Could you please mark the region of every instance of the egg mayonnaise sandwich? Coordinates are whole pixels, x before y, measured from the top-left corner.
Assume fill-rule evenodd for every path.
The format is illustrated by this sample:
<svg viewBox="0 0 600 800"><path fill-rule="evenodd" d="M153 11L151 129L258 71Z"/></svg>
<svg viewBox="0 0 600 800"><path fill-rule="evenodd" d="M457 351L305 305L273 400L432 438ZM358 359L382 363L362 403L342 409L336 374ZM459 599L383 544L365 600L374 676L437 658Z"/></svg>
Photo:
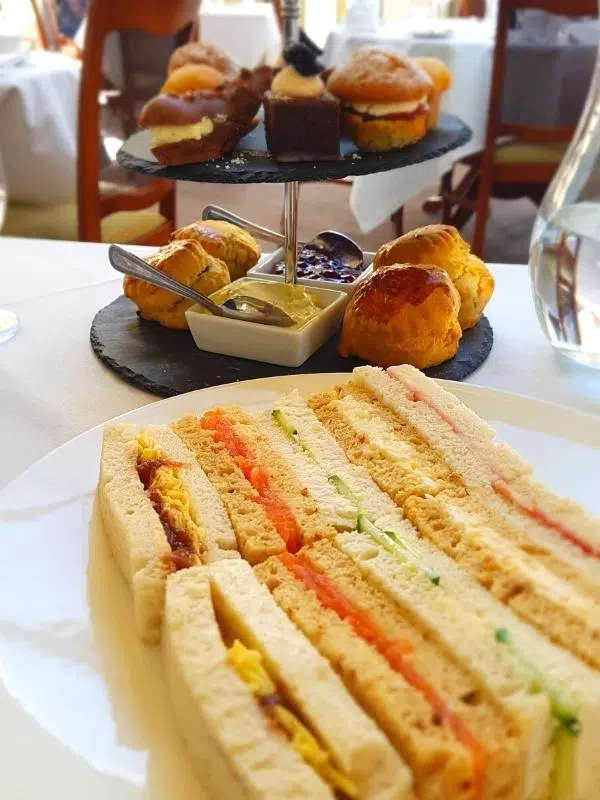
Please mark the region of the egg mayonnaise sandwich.
<svg viewBox="0 0 600 800"><path fill-rule="evenodd" d="M238 558L235 535L219 497L191 454L168 426L149 426L142 429L131 425L117 424L104 428L98 488L98 500L104 528L116 562L132 589L136 627L141 637L149 643L156 643L160 637L166 578L171 572L224 558Z"/></svg>
<svg viewBox="0 0 600 800"><path fill-rule="evenodd" d="M329 664L298 630L256 578L249 564L241 560L225 560L172 573L167 580L162 649L164 669L176 717L191 759L210 797L245 800L362 798L376 800L414 800L411 773L381 731L355 701Z"/></svg>
<svg viewBox="0 0 600 800"><path fill-rule="evenodd" d="M529 624L591 666L600 669L600 559L594 553L600 538L600 524L572 502L557 497L533 478L530 467L507 445L495 442L493 430L452 396L413 368L405 366L384 370L368 367L357 368L349 383L311 397L310 406L353 463L363 467L422 535L450 557L490 592Z"/></svg>

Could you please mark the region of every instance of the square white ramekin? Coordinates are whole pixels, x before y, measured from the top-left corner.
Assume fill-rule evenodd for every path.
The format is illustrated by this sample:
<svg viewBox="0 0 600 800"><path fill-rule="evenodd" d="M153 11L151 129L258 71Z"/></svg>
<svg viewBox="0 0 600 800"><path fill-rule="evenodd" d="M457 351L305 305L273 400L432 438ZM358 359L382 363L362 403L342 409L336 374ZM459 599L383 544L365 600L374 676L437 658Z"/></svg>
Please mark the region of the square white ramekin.
<svg viewBox="0 0 600 800"><path fill-rule="evenodd" d="M366 278L373 272L372 263L375 253L371 252L364 252L364 259L366 268L352 284L339 284L331 281L323 280L317 280L302 278L298 278L298 284L313 289L328 288L338 290L345 293L350 296L360 284ZM248 272L248 277L253 277L272 281L281 282L284 280L283 276L274 274L270 272L271 266L276 262L283 259L283 248L279 248L271 254L266 255L253 267Z"/></svg>
<svg viewBox="0 0 600 800"><path fill-rule="evenodd" d="M198 305L193 306L185 313L191 333L198 348L210 352L244 358L289 367L298 367L303 363L337 331L349 296L345 292L320 287L310 288L309 293L317 297L322 310L315 318L299 328L284 328L230 319L203 312ZM245 280L241 277L231 285ZM258 280L257 276L247 276Z"/></svg>

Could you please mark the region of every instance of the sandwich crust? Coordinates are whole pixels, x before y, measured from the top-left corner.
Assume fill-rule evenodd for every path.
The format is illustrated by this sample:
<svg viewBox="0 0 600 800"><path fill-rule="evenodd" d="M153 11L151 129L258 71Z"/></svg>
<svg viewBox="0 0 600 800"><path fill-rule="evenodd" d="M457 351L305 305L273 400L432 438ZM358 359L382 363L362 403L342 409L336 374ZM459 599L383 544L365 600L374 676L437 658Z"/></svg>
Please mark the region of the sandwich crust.
<svg viewBox="0 0 600 800"><path fill-rule="evenodd" d="M193 764L211 796L239 800L269 800L276 797L288 800L333 800L333 794L317 775L282 738L274 734L270 723L247 687L228 663L226 650L213 609L207 568L197 567L170 576L167 582L164 633L162 643L163 666L177 721Z"/></svg>
<svg viewBox="0 0 600 800"><path fill-rule="evenodd" d="M416 64L413 60L399 54L374 48L364 48L355 53L348 64L336 68L328 78L327 87L329 91L343 101L351 103L374 103L407 102L419 100L431 91L432 83L427 73Z"/></svg>

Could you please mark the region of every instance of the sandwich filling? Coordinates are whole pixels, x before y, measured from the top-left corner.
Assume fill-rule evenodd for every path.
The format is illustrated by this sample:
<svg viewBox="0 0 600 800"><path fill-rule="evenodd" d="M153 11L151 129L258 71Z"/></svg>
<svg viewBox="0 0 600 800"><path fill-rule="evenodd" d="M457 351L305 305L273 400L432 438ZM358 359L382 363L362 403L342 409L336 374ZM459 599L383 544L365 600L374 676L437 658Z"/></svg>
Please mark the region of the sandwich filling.
<svg viewBox="0 0 600 800"><path fill-rule="evenodd" d="M541 509L533 502L515 492L508 482L508 478L487 458L485 453L472 442L468 445L475 453L482 466L489 476L489 484L494 493L515 510L574 545L584 554L596 558L600 558L600 548L589 542L572 529ZM413 403L423 403L441 419L450 429L453 435L463 439L466 435L458 424L431 398L426 396L416 388L407 388L405 392L406 398ZM399 380L392 372L385 373L393 380ZM406 386L406 380L401 380L402 385Z"/></svg>
<svg viewBox="0 0 600 800"><path fill-rule="evenodd" d="M425 96L415 101L406 102L384 103L360 103L346 104L342 107L344 112L359 116L365 121L379 120L392 121L411 120L428 113L429 107L427 97Z"/></svg>
<svg viewBox="0 0 600 800"><path fill-rule="evenodd" d="M137 473L154 509L158 515L168 542L172 550L171 565L174 570L183 569L199 563L201 552L201 531L194 517L190 504L190 500L178 473L180 466L168 460L159 448L154 445L146 433L141 433L137 438Z"/></svg>
<svg viewBox="0 0 600 800"><path fill-rule="evenodd" d="M294 578L315 594L321 606L332 611L342 620L348 623L358 637L370 645L383 657L393 671L400 675L407 683L420 693L429 706L436 722L446 726L470 755L472 778L472 800L483 800L486 776L487 752L460 717L452 710L429 681L412 664L410 656L415 649L410 641L388 638L371 617L351 601L322 573L312 563L302 556L283 552L277 557Z"/></svg>
<svg viewBox="0 0 600 800"><path fill-rule="evenodd" d="M246 479L258 493L259 500L268 518L285 544L287 550L292 553L297 552L302 545L302 533L292 510L282 497L272 490L270 475L264 464L259 461L248 446L236 432L233 426L225 415L216 410L205 413L199 423L203 429L212 431L214 441L222 444L241 471Z"/></svg>
<svg viewBox="0 0 600 800"><path fill-rule="evenodd" d="M255 697L265 713L287 737L292 747L309 766L333 789L348 798L358 798L358 790L353 781L333 765L331 756L293 711L286 705L285 700L266 669L261 653L245 646L242 642L236 639L228 650L228 659L230 664Z"/></svg>
<svg viewBox="0 0 600 800"><path fill-rule="evenodd" d="M214 130L214 123L212 119L204 116L201 120L195 123L184 125L166 125L153 127L150 129L151 137L151 148L178 143L182 141L193 140L200 140L211 134Z"/></svg>

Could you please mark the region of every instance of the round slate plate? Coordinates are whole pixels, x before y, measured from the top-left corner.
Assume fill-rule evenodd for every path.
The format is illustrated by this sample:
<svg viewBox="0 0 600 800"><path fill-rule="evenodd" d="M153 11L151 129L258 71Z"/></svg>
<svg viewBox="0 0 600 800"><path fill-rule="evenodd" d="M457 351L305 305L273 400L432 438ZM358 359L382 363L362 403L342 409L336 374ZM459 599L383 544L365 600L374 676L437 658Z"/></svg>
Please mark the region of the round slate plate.
<svg viewBox="0 0 600 800"><path fill-rule="evenodd" d="M349 372L365 362L352 358L344 359L337 352L337 336L333 337L299 368L294 369L233 357L219 355L198 350L189 332L166 329L156 323L143 320L138 317L135 303L122 295L97 313L93 321L90 334L91 345L99 359L126 381L138 387L163 397L167 397L212 386L243 380L298 373ZM478 325L464 334L457 355L445 363L423 371L431 377L460 381L471 374L485 361L492 347L493 333L489 321L483 316Z"/></svg>
<svg viewBox="0 0 600 800"><path fill-rule="evenodd" d="M207 162L168 167L158 164L150 149L150 133L146 130L138 131L126 141L118 152L117 159L121 166L153 177L212 183L276 183L294 181L315 181L380 172L412 165L438 157L465 144L470 140L472 132L458 117L441 113L438 126L417 143L398 150L379 153L359 152L354 144L344 136L341 141L341 159L332 161L300 162L284 164L273 161L267 151L263 122L241 140L233 153L227 157Z"/></svg>

